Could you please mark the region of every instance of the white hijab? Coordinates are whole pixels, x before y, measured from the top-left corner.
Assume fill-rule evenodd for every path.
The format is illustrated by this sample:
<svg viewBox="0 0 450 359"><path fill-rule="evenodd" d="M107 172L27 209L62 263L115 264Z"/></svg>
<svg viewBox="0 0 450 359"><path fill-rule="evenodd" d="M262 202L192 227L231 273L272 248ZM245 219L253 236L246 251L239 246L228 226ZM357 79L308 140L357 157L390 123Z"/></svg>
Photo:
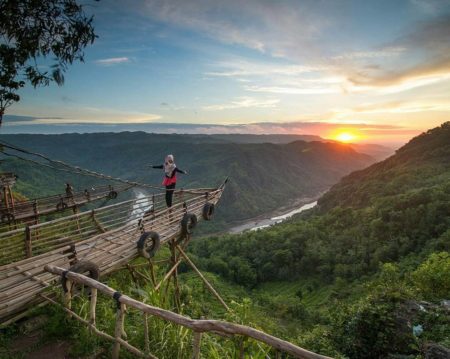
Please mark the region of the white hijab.
<svg viewBox="0 0 450 359"><path fill-rule="evenodd" d="M165 157L164 170L167 177L171 177L176 167L176 165L174 162L174 156L171 154L170 154ZM170 160L171 162L168 161Z"/></svg>

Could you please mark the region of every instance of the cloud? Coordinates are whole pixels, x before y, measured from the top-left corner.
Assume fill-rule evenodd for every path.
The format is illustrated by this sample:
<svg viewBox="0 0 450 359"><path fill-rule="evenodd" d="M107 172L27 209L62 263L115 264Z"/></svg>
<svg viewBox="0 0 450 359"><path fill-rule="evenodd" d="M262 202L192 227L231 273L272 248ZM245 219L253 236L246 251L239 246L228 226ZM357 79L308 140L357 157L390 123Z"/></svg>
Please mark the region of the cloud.
<svg viewBox="0 0 450 359"><path fill-rule="evenodd" d="M395 64L395 66L387 67L380 67L371 71L358 69L354 71L346 69L349 82L356 88L366 89L381 87L387 88L392 87L402 91L432 83L438 82L450 78L450 14L446 14L430 20L421 22L415 29L406 35L397 39L393 42L392 46L406 49L403 55L407 58L404 65Z"/></svg>
<svg viewBox="0 0 450 359"><path fill-rule="evenodd" d="M406 49L405 47L388 47L377 50L367 51L363 51L351 52L338 55L331 57L332 60L341 60L370 59L379 58L392 57L396 57L402 54Z"/></svg>
<svg viewBox="0 0 450 359"><path fill-rule="evenodd" d="M102 124L141 124L150 123L161 119L162 115L127 111L120 111L102 108L88 107L81 107L71 108L67 106L62 110L57 111L67 113L67 117L53 116L45 116L9 115L4 115L5 125L17 126L32 125L45 125Z"/></svg>
<svg viewBox="0 0 450 359"><path fill-rule="evenodd" d="M443 10L449 5L449 1L447 0L411 0L411 3L419 9L425 13L428 14L436 15L437 14Z"/></svg>
<svg viewBox="0 0 450 359"><path fill-rule="evenodd" d="M120 64L130 62L130 59L127 57L117 57L115 58L109 58L96 60L95 63L99 65L106 66L111 66Z"/></svg>
<svg viewBox="0 0 450 359"><path fill-rule="evenodd" d="M321 86L316 88L299 86L295 87L266 86L246 86L245 89L249 91L256 92L264 92L280 94L303 95L314 95L325 94L338 93L343 91L338 87L329 87L331 86L323 87Z"/></svg>
<svg viewBox="0 0 450 359"><path fill-rule="evenodd" d="M202 109L206 111L217 111L233 109L246 108L273 108L281 101L278 99L268 99L262 100L254 98L248 97L242 97L225 104L220 104L205 106Z"/></svg>
<svg viewBox="0 0 450 359"><path fill-rule="evenodd" d="M294 7L291 2L266 2L254 0L248 0L244 2L237 0L222 1L218 0L198 0L194 1L184 0L153 0L146 1L143 11L148 16L166 24L179 28L194 31L204 36L218 40L226 44L243 46L277 57L288 57L293 52L302 57L309 57L314 53L323 30L328 27L329 21L322 14L321 9L307 3L296 3Z"/></svg>
<svg viewBox="0 0 450 359"><path fill-rule="evenodd" d="M4 121L11 124L18 124L25 123L38 122L42 120L49 120L62 121L65 119L62 117L38 117L34 116L16 115L11 115L7 114L9 115L4 115Z"/></svg>
<svg viewBox="0 0 450 359"><path fill-rule="evenodd" d="M323 71L329 69L329 67L321 66L311 66L287 64L280 64L268 62L255 61L251 61L241 58L237 58L226 61L222 61L211 64L211 66L220 69L217 71L205 72L205 76L228 77L235 77L270 76L275 75L292 76Z"/></svg>
<svg viewBox="0 0 450 359"><path fill-rule="evenodd" d="M250 0L243 2L236 0L222 1L200 0L196 1L180 0L155 0L145 2L144 14L177 28L186 29L228 44L244 46L269 55L273 58L282 58L292 64L263 64L253 61L238 60L213 64L217 68L204 74L211 77L230 77L242 82L248 82L261 76L266 82L247 87L248 91L296 94L346 93L361 92L395 93L442 81L450 75L450 15L443 10L449 8L449 0L413 0L413 6L437 10L424 21L414 23L409 19L403 22L407 26L390 36L398 39L377 46L371 38L364 49L350 49L343 53L332 53L337 49L352 46L353 42L337 47L336 43L330 44L330 32L347 27L348 15L336 4L325 5L318 2L293 3L289 1L283 2L265 2ZM330 89L312 89L302 82L295 86L284 86L278 76L307 76L311 73L321 73L322 77L342 76L341 86Z"/></svg>

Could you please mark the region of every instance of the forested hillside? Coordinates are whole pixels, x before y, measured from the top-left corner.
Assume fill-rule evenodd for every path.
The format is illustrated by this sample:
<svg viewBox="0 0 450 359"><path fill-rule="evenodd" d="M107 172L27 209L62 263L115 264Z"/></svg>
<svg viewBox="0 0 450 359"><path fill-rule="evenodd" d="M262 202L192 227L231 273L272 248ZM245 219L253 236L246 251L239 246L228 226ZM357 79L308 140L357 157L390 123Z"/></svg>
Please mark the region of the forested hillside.
<svg viewBox="0 0 450 359"><path fill-rule="evenodd" d="M189 171L187 176L180 175L178 188L216 186L229 176L230 181L218 211L219 222L215 223L216 228L224 228L226 223L251 217L272 210L288 203L294 199L315 196L335 183L344 175L356 169L365 167L374 161L371 157L357 153L347 145L331 143L297 141L289 144L237 144L210 136L194 135L159 135L140 132L124 133L48 135L8 135L0 136L1 140L47 155L54 159L63 160L75 165L123 178L161 185L162 171L149 168L149 164L161 164L166 154L173 153L178 166ZM32 196L31 188L39 189L39 194L60 192L66 181L73 183L76 188L84 188L87 184L99 182L95 179L85 179L19 162L12 162L8 159L2 163L2 171L15 171L19 176L18 190L23 189L25 195Z"/></svg>
<svg viewBox="0 0 450 359"><path fill-rule="evenodd" d="M307 343L311 349L352 358L384 358L390 355L415 355L424 350L421 346L427 341L436 341L449 347L450 317L443 307L427 303L429 317L420 319L417 313L412 315L421 299L437 303L450 297L450 170L450 123L448 122L413 139L389 159L346 177L320 199L318 208L304 215L269 229L236 236L216 237L195 241L191 249L204 270L215 272L230 281L261 291L265 284L291 281L296 289L282 305L275 302L278 292L259 296L259 304L266 307L270 316L275 312L285 316L285 321L301 319L300 327L315 334L301 335L300 342ZM425 331L422 337L412 335L412 326L419 323ZM321 309L308 307L321 292Z"/></svg>

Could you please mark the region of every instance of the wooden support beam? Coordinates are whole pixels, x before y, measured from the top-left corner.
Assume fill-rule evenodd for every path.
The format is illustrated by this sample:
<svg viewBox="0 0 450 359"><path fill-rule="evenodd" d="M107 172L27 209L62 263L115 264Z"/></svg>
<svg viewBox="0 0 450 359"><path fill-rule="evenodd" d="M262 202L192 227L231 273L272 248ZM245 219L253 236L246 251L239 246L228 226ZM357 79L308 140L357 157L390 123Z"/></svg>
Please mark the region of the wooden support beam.
<svg viewBox="0 0 450 359"><path fill-rule="evenodd" d="M209 282L198 269L195 265L181 248L178 244L177 248L180 253L186 261L191 267L199 276L203 281L212 294L216 297L225 309L229 312L231 311L230 309L221 297Z"/></svg>
<svg viewBox="0 0 450 359"><path fill-rule="evenodd" d="M178 260L171 269L167 272L165 276L161 281L155 288L155 291L158 291L163 283L169 278L176 269L181 262L181 260Z"/></svg>

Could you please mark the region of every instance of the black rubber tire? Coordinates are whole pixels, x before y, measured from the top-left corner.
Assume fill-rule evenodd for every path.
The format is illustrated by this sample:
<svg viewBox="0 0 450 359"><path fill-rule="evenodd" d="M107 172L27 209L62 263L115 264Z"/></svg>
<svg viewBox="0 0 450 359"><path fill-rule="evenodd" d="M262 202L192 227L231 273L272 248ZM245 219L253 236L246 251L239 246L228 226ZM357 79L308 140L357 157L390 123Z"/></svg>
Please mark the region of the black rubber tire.
<svg viewBox="0 0 450 359"><path fill-rule="evenodd" d="M212 217L214 213L215 208L214 204L210 203L206 203L203 208L202 212L202 216L204 220L208 221L211 220Z"/></svg>
<svg viewBox="0 0 450 359"><path fill-rule="evenodd" d="M56 207L57 211L62 211L67 209L68 207L68 206L65 202L61 202L59 203L58 203Z"/></svg>
<svg viewBox="0 0 450 359"><path fill-rule="evenodd" d="M138 253L143 257L148 259L153 257L156 253L158 250L160 246L160 237L158 233L156 232L150 231L148 232L144 232L141 236L137 243L137 245ZM150 241L150 245L146 246L146 241Z"/></svg>
<svg viewBox="0 0 450 359"><path fill-rule="evenodd" d="M93 279L98 280L100 276L100 271L98 266L94 263L90 261L81 261L69 267L68 271L77 273L82 274L89 272L88 276ZM64 291L67 292L66 282L66 278L62 277L61 283Z"/></svg>
<svg viewBox="0 0 450 359"><path fill-rule="evenodd" d="M187 236L188 235L192 234L194 229L197 224L198 220L196 215L192 213L185 213L181 221L181 238L183 238Z"/></svg>
<svg viewBox="0 0 450 359"><path fill-rule="evenodd" d="M6 213L1 216L1 222L8 223L12 222L16 219L15 218L14 214L10 213Z"/></svg>
<svg viewBox="0 0 450 359"><path fill-rule="evenodd" d="M114 191L110 191L108 195L108 198L111 199L116 199L118 195L118 193L117 192L113 190Z"/></svg>

